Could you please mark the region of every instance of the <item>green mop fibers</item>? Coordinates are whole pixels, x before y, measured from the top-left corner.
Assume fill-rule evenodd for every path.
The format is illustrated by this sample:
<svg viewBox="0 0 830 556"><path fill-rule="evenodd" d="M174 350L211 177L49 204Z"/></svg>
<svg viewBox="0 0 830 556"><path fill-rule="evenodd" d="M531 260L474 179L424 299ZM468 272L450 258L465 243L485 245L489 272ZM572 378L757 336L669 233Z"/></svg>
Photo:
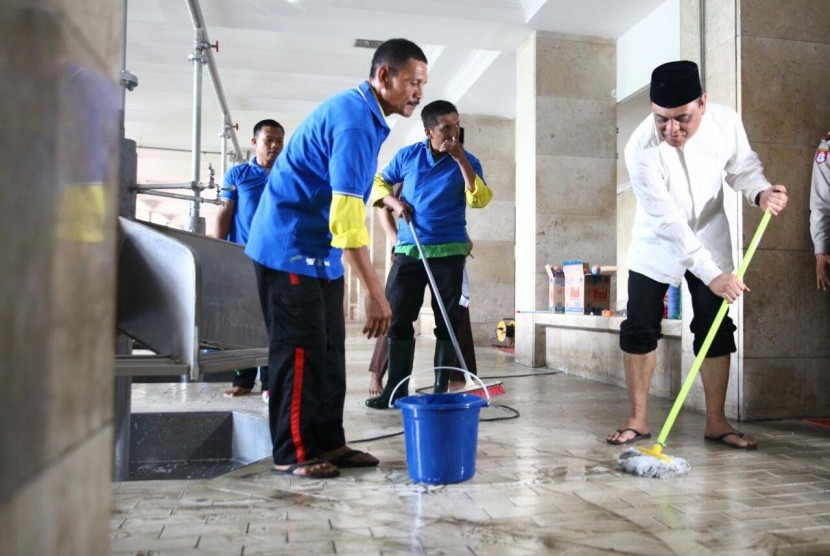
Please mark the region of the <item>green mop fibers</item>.
<svg viewBox="0 0 830 556"><path fill-rule="evenodd" d="M688 374L655 444L650 448L627 449L620 457L617 466L620 471L643 477L658 478L668 478L684 474L690 471L690 465L685 459L668 456L662 453L667 437L682 406L694 380L728 309L728 301L724 300L709 330L702 346ZM737 278L742 279L771 217L771 213L766 210L736 274Z"/></svg>

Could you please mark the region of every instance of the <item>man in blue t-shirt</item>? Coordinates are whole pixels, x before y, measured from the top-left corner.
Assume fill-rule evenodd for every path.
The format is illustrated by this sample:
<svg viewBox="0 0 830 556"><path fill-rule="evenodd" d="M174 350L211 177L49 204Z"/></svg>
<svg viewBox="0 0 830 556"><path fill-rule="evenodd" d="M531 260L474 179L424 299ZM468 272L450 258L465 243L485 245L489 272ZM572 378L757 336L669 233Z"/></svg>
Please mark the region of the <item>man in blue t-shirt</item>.
<svg viewBox="0 0 830 556"><path fill-rule="evenodd" d="M251 142L255 150L255 156L249 161L233 167L226 173L222 190L220 195L226 202L220 210L216 223L215 237L244 245L247 243L251 223L270 172L278 156L283 150L285 135L284 127L273 119L266 119L258 122L253 129L254 133Z"/></svg>
<svg viewBox="0 0 830 556"><path fill-rule="evenodd" d="M374 54L368 80L325 101L299 125L273 168L252 223L246 252L254 261L263 309L270 338L269 363L269 417L273 446L273 473L298 477L322 478L339 476L339 468L376 466L379 461L370 454L348 448L342 422L346 389L345 368L345 322L343 308L344 286L342 256L364 286L367 321L363 331L370 339L386 333L392 313L368 252L369 235L365 222L365 206L370 194L380 146L391 131L384 118L394 113L409 117L421 100L427 77L427 60L421 48L406 39L391 39L380 45Z"/></svg>
<svg viewBox="0 0 830 556"><path fill-rule="evenodd" d="M476 157L464 150L460 137L459 115L455 106L448 101L437 100L424 107L421 114L427 139L399 150L388 165L375 177L374 206L386 206L398 216L398 240L394 250L395 258L386 284L386 296L392 308L392 319L388 335L388 381L381 395L366 400L366 406L375 409L385 409L389 407L392 390L411 373L415 346L413 322L418 318L428 280L421 256L426 256L439 292L432 292L437 338L434 359L435 367L457 367L458 363L448 330L449 325L457 338L461 315L458 309L462 291L464 264L470 249L465 216L466 207L483 208L492 199L492 190L485 184L481 165ZM449 370L436 371L434 392L447 392L450 375ZM436 301L436 294L440 296L451 322L446 324ZM421 255L407 221L412 222L424 250ZM395 399L409 394L405 381L395 392ZM400 198L393 194L392 184L403 183Z"/></svg>
<svg viewBox="0 0 830 556"><path fill-rule="evenodd" d="M255 150L255 155L250 161L234 166L226 173L220 196L226 201L220 210L216 223L215 237L244 245L247 243L250 225L257 207L268 176L278 156L283 151L285 132L283 126L273 119L266 119L258 122L254 127L251 142ZM254 389L257 371L256 367L237 370L231 388L225 391L225 396L232 397L246 395ZM267 403L269 397L268 384L268 367L264 366L259 369L263 400Z"/></svg>

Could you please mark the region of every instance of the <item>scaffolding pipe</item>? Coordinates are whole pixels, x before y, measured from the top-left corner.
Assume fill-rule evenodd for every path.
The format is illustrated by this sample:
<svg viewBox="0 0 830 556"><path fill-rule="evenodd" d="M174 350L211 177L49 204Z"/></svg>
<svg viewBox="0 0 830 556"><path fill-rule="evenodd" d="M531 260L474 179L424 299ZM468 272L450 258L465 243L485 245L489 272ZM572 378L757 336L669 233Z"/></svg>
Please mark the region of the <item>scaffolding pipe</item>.
<svg viewBox="0 0 830 556"><path fill-rule="evenodd" d="M183 183L155 184L139 184L133 187L132 189L137 192L143 193L148 191L170 189L174 189L178 190L185 189L190 189L193 185L189 182L185 182Z"/></svg>
<svg viewBox="0 0 830 556"><path fill-rule="evenodd" d="M190 201L192 205L194 204L198 206L201 203L207 203L217 205L222 205L223 201L220 199L212 199L196 196L172 193L151 189L149 190L141 191L141 193L154 196ZM187 230L191 232L195 230Z"/></svg>
<svg viewBox="0 0 830 556"><path fill-rule="evenodd" d="M199 234L204 233L204 224L200 212L200 205L198 201L200 197L199 182L200 176L201 121L202 99L202 67L205 62L205 51L209 51L209 46L204 39L204 32L202 28L195 28L194 51L189 58L193 65L193 101L192 124L192 139L191 174L192 178L191 187L194 199L190 206L186 227L188 231Z"/></svg>
<svg viewBox="0 0 830 556"><path fill-rule="evenodd" d="M226 173L227 169L227 141L229 134L229 130L227 124L223 128L221 135L221 146L220 169L220 178L222 181L223 186L224 184L224 177Z"/></svg>
<svg viewBox="0 0 830 556"><path fill-rule="evenodd" d="M233 144L233 155L236 161L242 160L242 155L225 95L220 79L212 51L208 48L206 52L206 61L209 73L213 86L214 91L220 106L223 118L223 131L228 131ZM210 44L203 16L200 7L199 0L187 0L194 29L201 31L201 36L206 44Z"/></svg>

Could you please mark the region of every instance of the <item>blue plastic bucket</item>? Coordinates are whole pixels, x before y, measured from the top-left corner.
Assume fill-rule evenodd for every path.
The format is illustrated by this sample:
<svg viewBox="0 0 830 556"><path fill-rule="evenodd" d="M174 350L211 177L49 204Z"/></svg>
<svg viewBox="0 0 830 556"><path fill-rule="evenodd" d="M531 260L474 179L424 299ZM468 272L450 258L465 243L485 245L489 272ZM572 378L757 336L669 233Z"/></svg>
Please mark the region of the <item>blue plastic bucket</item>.
<svg viewBox="0 0 830 556"><path fill-rule="evenodd" d="M451 393L409 396L398 399L394 404L402 410L407 464L409 476L416 482L430 484L449 484L462 482L471 478L475 472L477 441L480 408L488 404L488 400L472 394Z"/></svg>

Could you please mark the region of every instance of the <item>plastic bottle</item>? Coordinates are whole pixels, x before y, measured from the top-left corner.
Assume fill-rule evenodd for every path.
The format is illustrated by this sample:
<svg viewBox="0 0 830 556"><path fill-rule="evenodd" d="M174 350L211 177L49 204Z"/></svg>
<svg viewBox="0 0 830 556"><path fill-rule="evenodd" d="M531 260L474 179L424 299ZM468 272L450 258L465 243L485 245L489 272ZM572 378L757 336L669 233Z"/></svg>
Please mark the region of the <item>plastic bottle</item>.
<svg viewBox="0 0 830 556"><path fill-rule="evenodd" d="M680 319L682 311L682 299L680 287L670 286L667 293L667 304L666 311L668 319Z"/></svg>

